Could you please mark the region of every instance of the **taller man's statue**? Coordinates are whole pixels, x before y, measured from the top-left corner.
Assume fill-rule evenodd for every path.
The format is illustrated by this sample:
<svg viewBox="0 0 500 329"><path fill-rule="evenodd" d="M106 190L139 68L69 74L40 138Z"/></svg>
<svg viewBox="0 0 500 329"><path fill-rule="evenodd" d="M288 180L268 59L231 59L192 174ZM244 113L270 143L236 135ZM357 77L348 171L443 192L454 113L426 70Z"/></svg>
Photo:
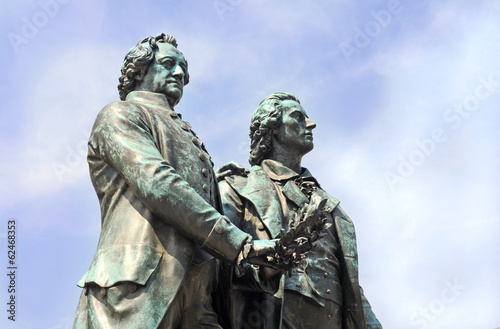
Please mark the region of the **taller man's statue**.
<svg viewBox="0 0 500 329"><path fill-rule="evenodd" d="M253 115L250 130L251 143L250 170L247 175L233 174L225 178L220 184L224 213L236 225L257 239L272 239L277 237L282 229L286 229L291 221L318 198L327 200L328 213L327 218L328 230L321 232L321 238L313 244L313 248L299 266L292 270L291 276L284 275L278 290L273 279L261 281L252 271L258 271L259 267L247 266L246 276L237 276L227 270L223 271L226 278L220 282L226 285L227 307L233 329L265 329L280 328L297 329L382 329L359 285L356 240L353 222L339 206L339 201L325 192L309 171L301 166L302 157L313 149L312 131L316 125L307 115L297 98L293 94L278 92L269 96L262 101ZM279 281L281 273L277 272L274 279Z"/></svg>
<svg viewBox="0 0 500 329"><path fill-rule="evenodd" d="M215 286L217 258L230 263L250 259L260 249L261 255L274 244L255 244L249 235L240 230L221 214L219 191L215 179L211 159L203 144L190 127L173 108L182 98L184 85L189 82L188 63L178 48L175 38L169 35L161 34L140 40L126 55L121 71L119 90L121 101L111 103L102 109L94 124L88 146L88 157L91 179L100 202L102 230L95 255L88 271L78 284L83 288L73 328L185 328L189 327L208 328L219 328L217 317L212 308L210 295Z"/></svg>

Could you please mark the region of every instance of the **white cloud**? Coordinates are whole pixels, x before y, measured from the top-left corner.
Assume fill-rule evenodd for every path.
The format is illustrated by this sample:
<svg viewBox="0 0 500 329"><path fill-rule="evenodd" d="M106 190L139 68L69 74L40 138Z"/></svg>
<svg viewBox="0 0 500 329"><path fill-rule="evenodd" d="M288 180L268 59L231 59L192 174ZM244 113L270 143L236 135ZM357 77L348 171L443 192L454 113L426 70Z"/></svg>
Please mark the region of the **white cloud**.
<svg viewBox="0 0 500 329"><path fill-rule="evenodd" d="M40 67L35 79L25 87L32 92L28 94L19 93L17 97L24 97L23 120L18 139L13 142L3 141L3 146L12 152L11 161L5 163L6 179L2 185L2 200L7 205L21 203L34 197L54 193L81 180L88 175L86 159L86 145L94 119L98 112L106 103L118 98L116 90L120 61L115 50L108 47L92 47L88 44L74 47L65 47L56 51L45 59L47 65Z"/></svg>

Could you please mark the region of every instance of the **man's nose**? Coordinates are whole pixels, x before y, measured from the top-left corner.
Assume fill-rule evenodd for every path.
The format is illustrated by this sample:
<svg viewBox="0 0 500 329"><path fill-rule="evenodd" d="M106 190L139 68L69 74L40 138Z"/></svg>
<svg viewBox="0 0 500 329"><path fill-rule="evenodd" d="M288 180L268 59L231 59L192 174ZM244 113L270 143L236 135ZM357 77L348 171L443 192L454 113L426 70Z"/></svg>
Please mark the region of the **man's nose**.
<svg viewBox="0 0 500 329"><path fill-rule="evenodd" d="M180 65L176 65L172 74L177 77L181 78L185 76L185 75L184 71Z"/></svg>
<svg viewBox="0 0 500 329"><path fill-rule="evenodd" d="M316 126L316 125L311 119L307 118L306 119L306 128L310 129L311 130L315 128Z"/></svg>

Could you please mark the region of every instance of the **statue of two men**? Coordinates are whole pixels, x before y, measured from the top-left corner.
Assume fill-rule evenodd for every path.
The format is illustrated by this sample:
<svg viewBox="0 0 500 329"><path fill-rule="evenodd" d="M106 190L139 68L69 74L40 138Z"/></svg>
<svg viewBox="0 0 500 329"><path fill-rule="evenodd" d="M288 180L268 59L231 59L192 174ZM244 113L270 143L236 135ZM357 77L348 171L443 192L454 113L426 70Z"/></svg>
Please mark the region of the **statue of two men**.
<svg viewBox="0 0 500 329"><path fill-rule="evenodd" d="M125 57L118 86L121 101L108 104L97 116L88 144L88 160L92 182L100 202L102 229L94 259L78 285L83 288L73 328L221 328L221 324L233 328L361 328L381 328L358 284L356 244L352 222L338 206L338 201L324 192L308 170L300 166L302 157L313 148L312 129L316 126L308 117L295 96L285 93L276 93L266 98L259 106L253 117L251 129L252 147L250 172L235 164L221 179L219 190L210 155L191 127L173 108L181 99L184 87L189 81L188 65L173 36L162 34L140 40ZM314 243L313 248L288 277L266 257L275 247L280 231L288 229L290 218L310 203L315 194L328 201L328 227ZM256 300L273 306L272 312L255 312ZM246 318L250 313L260 314L257 320ZM216 300L211 298L217 288Z"/></svg>

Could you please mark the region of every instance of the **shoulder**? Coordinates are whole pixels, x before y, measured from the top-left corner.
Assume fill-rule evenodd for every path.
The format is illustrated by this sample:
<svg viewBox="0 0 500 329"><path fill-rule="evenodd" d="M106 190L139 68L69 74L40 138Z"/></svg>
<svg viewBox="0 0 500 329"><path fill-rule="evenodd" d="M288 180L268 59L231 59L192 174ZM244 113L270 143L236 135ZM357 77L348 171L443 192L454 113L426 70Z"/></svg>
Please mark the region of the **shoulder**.
<svg viewBox="0 0 500 329"><path fill-rule="evenodd" d="M151 134L152 129L152 125L148 116L138 104L126 101L117 101L108 104L101 110L97 116L93 126L89 141L95 146L94 143L102 144L102 143L106 144L109 139L123 138L125 136L131 136L134 134L146 135Z"/></svg>
<svg viewBox="0 0 500 329"><path fill-rule="evenodd" d="M218 169L218 174L222 176L220 176L220 185L224 186L229 185L238 190L242 189L249 185L254 185L260 180L265 179L269 179L260 166L252 166L249 170L245 168L239 164L235 162L230 162L223 165Z"/></svg>
<svg viewBox="0 0 500 329"><path fill-rule="evenodd" d="M260 166L253 166L247 171L245 175L235 174L228 175L224 178L224 182L221 187L222 191L227 189L226 185L227 185L243 198L251 200L261 199L263 195L271 194L275 192L275 188L273 182Z"/></svg>
<svg viewBox="0 0 500 329"><path fill-rule="evenodd" d="M219 187L222 194L232 191L244 196L249 191L257 188L258 189L261 184L258 182L262 180L263 176L268 179L267 175L262 170L260 166L254 166L249 169L244 168L243 166L235 162L229 162L219 167L216 174L219 182Z"/></svg>
<svg viewBox="0 0 500 329"><path fill-rule="evenodd" d="M98 114L93 127L93 134L106 133L119 133L124 134L134 131L151 132L152 126L150 115L145 111L147 110L138 104L138 103L126 101L116 101L106 105Z"/></svg>
<svg viewBox="0 0 500 329"><path fill-rule="evenodd" d="M346 221L347 222L353 225L354 225L353 221L352 220L344 210L339 206L338 206L334 209L333 213L334 217L339 217Z"/></svg>
<svg viewBox="0 0 500 329"><path fill-rule="evenodd" d="M318 187L316 191L321 197L327 200L327 202L326 206L330 208L333 211L341 211L339 206L340 202L338 199L332 196L325 191L320 187Z"/></svg>
<svg viewBox="0 0 500 329"><path fill-rule="evenodd" d="M222 165L216 170L217 179L219 183L219 187L222 193L226 192L230 190L235 186L237 187L246 185L248 180L248 176L251 172L238 163L236 162L230 162Z"/></svg>
<svg viewBox="0 0 500 329"><path fill-rule="evenodd" d="M129 120L139 119L145 115L144 110L137 104L132 102L126 101L116 101L106 105L99 113L97 117L96 122L101 120L110 121L114 121L119 120L125 118Z"/></svg>

